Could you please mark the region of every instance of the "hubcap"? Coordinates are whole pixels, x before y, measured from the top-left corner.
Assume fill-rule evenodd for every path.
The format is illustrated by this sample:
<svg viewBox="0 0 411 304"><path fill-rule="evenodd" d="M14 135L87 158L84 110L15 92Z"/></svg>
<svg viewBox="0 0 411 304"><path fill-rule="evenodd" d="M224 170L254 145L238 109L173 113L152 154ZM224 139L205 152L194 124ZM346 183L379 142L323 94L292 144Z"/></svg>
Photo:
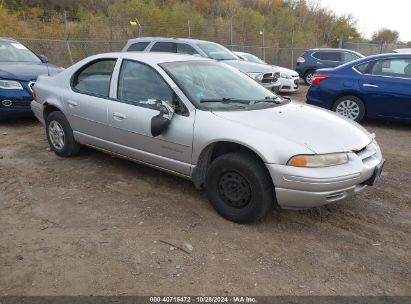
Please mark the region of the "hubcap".
<svg viewBox="0 0 411 304"><path fill-rule="evenodd" d="M56 150L60 150L64 147L65 141L65 136L64 131L62 127L59 122L52 120L54 121L51 121L48 128L50 141L54 148L58 149Z"/></svg>
<svg viewBox="0 0 411 304"><path fill-rule="evenodd" d="M336 109L336 113L337 113L353 120L357 119L360 113L360 109L357 103L354 101L348 99L342 101L337 105Z"/></svg>
<svg viewBox="0 0 411 304"><path fill-rule="evenodd" d="M231 172L225 172L220 178L218 183L219 193L221 197L229 206L237 208L241 208L245 206L250 202L251 196L251 192L250 187L248 183L245 178L240 175L239 173L230 171Z"/></svg>

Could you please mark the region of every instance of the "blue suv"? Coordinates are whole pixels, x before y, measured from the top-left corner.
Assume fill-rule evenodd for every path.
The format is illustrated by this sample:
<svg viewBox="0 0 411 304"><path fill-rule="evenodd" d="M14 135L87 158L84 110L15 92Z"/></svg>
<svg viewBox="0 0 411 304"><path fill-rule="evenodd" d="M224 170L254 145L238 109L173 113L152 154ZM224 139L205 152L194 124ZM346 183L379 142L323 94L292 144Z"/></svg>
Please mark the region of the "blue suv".
<svg viewBox="0 0 411 304"><path fill-rule="evenodd" d="M15 40L10 38L0 38L0 118L5 118L18 115L26 115L31 113L30 103L32 99L32 88L38 76L44 74L49 75L58 73L64 69L46 63L48 60L46 56L38 56L26 47Z"/></svg>
<svg viewBox="0 0 411 304"><path fill-rule="evenodd" d="M315 74L307 94L307 103L329 109L358 122L365 117L394 120L400 120L406 122L411 122L411 53L404 54L383 54L368 57L351 62L333 69L319 69Z"/></svg>
<svg viewBox="0 0 411 304"><path fill-rule="evenodd" d="M313 76L317 69L325 68L329 68L336 67L345 63L365 57L355 51L343 49L323 48L318 48L314 49L306 50L297 60L296 67L295 69L298 73L300 77L304 80L307 85L311 85Z"/></svg>

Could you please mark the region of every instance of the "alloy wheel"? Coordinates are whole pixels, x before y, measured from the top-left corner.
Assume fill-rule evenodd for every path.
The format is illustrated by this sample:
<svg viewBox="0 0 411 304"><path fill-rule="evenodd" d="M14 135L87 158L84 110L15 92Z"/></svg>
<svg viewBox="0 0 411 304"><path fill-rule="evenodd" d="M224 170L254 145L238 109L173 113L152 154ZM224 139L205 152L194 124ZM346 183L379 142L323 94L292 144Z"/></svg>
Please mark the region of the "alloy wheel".
<svg viewBox="0 0 411 304"><path fill-rule="evenodd" d="M65 134L63 128L60 123L54 120L49 123L49 126L48 131L49 135L50 141L54 148L58 150L59 150L63 149L65 142Z"/></svg>
<svg viewBox="0 0 411 304"><path fill-rule="evenodd" d="M355 120L357 119L360 113L360 107L355 101L348 99L340 102L335 109L336 113L337 113L350 119Z"/></svg>

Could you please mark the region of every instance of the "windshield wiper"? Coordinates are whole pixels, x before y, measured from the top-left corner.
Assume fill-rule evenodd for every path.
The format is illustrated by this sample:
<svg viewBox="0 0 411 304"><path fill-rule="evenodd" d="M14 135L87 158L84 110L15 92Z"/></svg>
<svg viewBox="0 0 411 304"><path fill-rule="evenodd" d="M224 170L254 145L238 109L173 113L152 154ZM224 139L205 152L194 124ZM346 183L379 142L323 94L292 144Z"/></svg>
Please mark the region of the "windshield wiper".
<svg viewBox="0 0 411 304"><path fill-rule="evenodd" d="M267 96L263 99L253 101L256 103L264 102L268 102L277 104L281 104L285 99L281 97L277 96L273 97L274 96Z"/></svg>
<svg viewBox="0 0 411 304"><path fill-rule="evenodd" d="M214 102L225 103L236 102L240 102L244 103L245 102L249 103L249 100L244 100L232 98L219 98L221 99L215 98L217 99L202 99L201 98L200 103L207 103Z"/></svg>

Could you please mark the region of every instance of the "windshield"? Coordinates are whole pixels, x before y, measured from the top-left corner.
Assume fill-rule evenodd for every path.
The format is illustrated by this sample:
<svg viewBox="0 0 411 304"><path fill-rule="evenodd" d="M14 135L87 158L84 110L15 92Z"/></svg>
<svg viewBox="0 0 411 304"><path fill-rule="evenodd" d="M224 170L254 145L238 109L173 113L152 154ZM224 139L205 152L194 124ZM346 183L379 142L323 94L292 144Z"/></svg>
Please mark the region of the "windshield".
<svg viewBox="0 0 411 304"><path fill-rule="evenodd" d="M0 62L32 62L41 63L41 60L31 51L21 44L16 42L0 42Z"/></svg>
<svg viewBox="0 0 411 304"><path fill-rule="evenodd" d="M205 52L208 57L217 60L236 60L239 58L236 56L230 51L224 47L218 44L212 43L205 43L203 44L198 44L198 47L204 52Z"/></svg>
<svg viewBox="0 0 411 304"><path fill-rule="evenodd" d="M161 64L161 67L170 75L196 107L205 110L234 110L245 109L249 110L254 109L274 106L284 102L285 100L266 89L246 75L233 68L219 62L207 61L189 61L187 62L174 62Z"/></svg>
<svg viewBox="0 0 411 304"><path fill-rule="evenodd" d="M246 60L250 62L262 64L266 64L266 62L265 62L256 56L251 54L244 54L241 56L245 57Z"/></svg>

